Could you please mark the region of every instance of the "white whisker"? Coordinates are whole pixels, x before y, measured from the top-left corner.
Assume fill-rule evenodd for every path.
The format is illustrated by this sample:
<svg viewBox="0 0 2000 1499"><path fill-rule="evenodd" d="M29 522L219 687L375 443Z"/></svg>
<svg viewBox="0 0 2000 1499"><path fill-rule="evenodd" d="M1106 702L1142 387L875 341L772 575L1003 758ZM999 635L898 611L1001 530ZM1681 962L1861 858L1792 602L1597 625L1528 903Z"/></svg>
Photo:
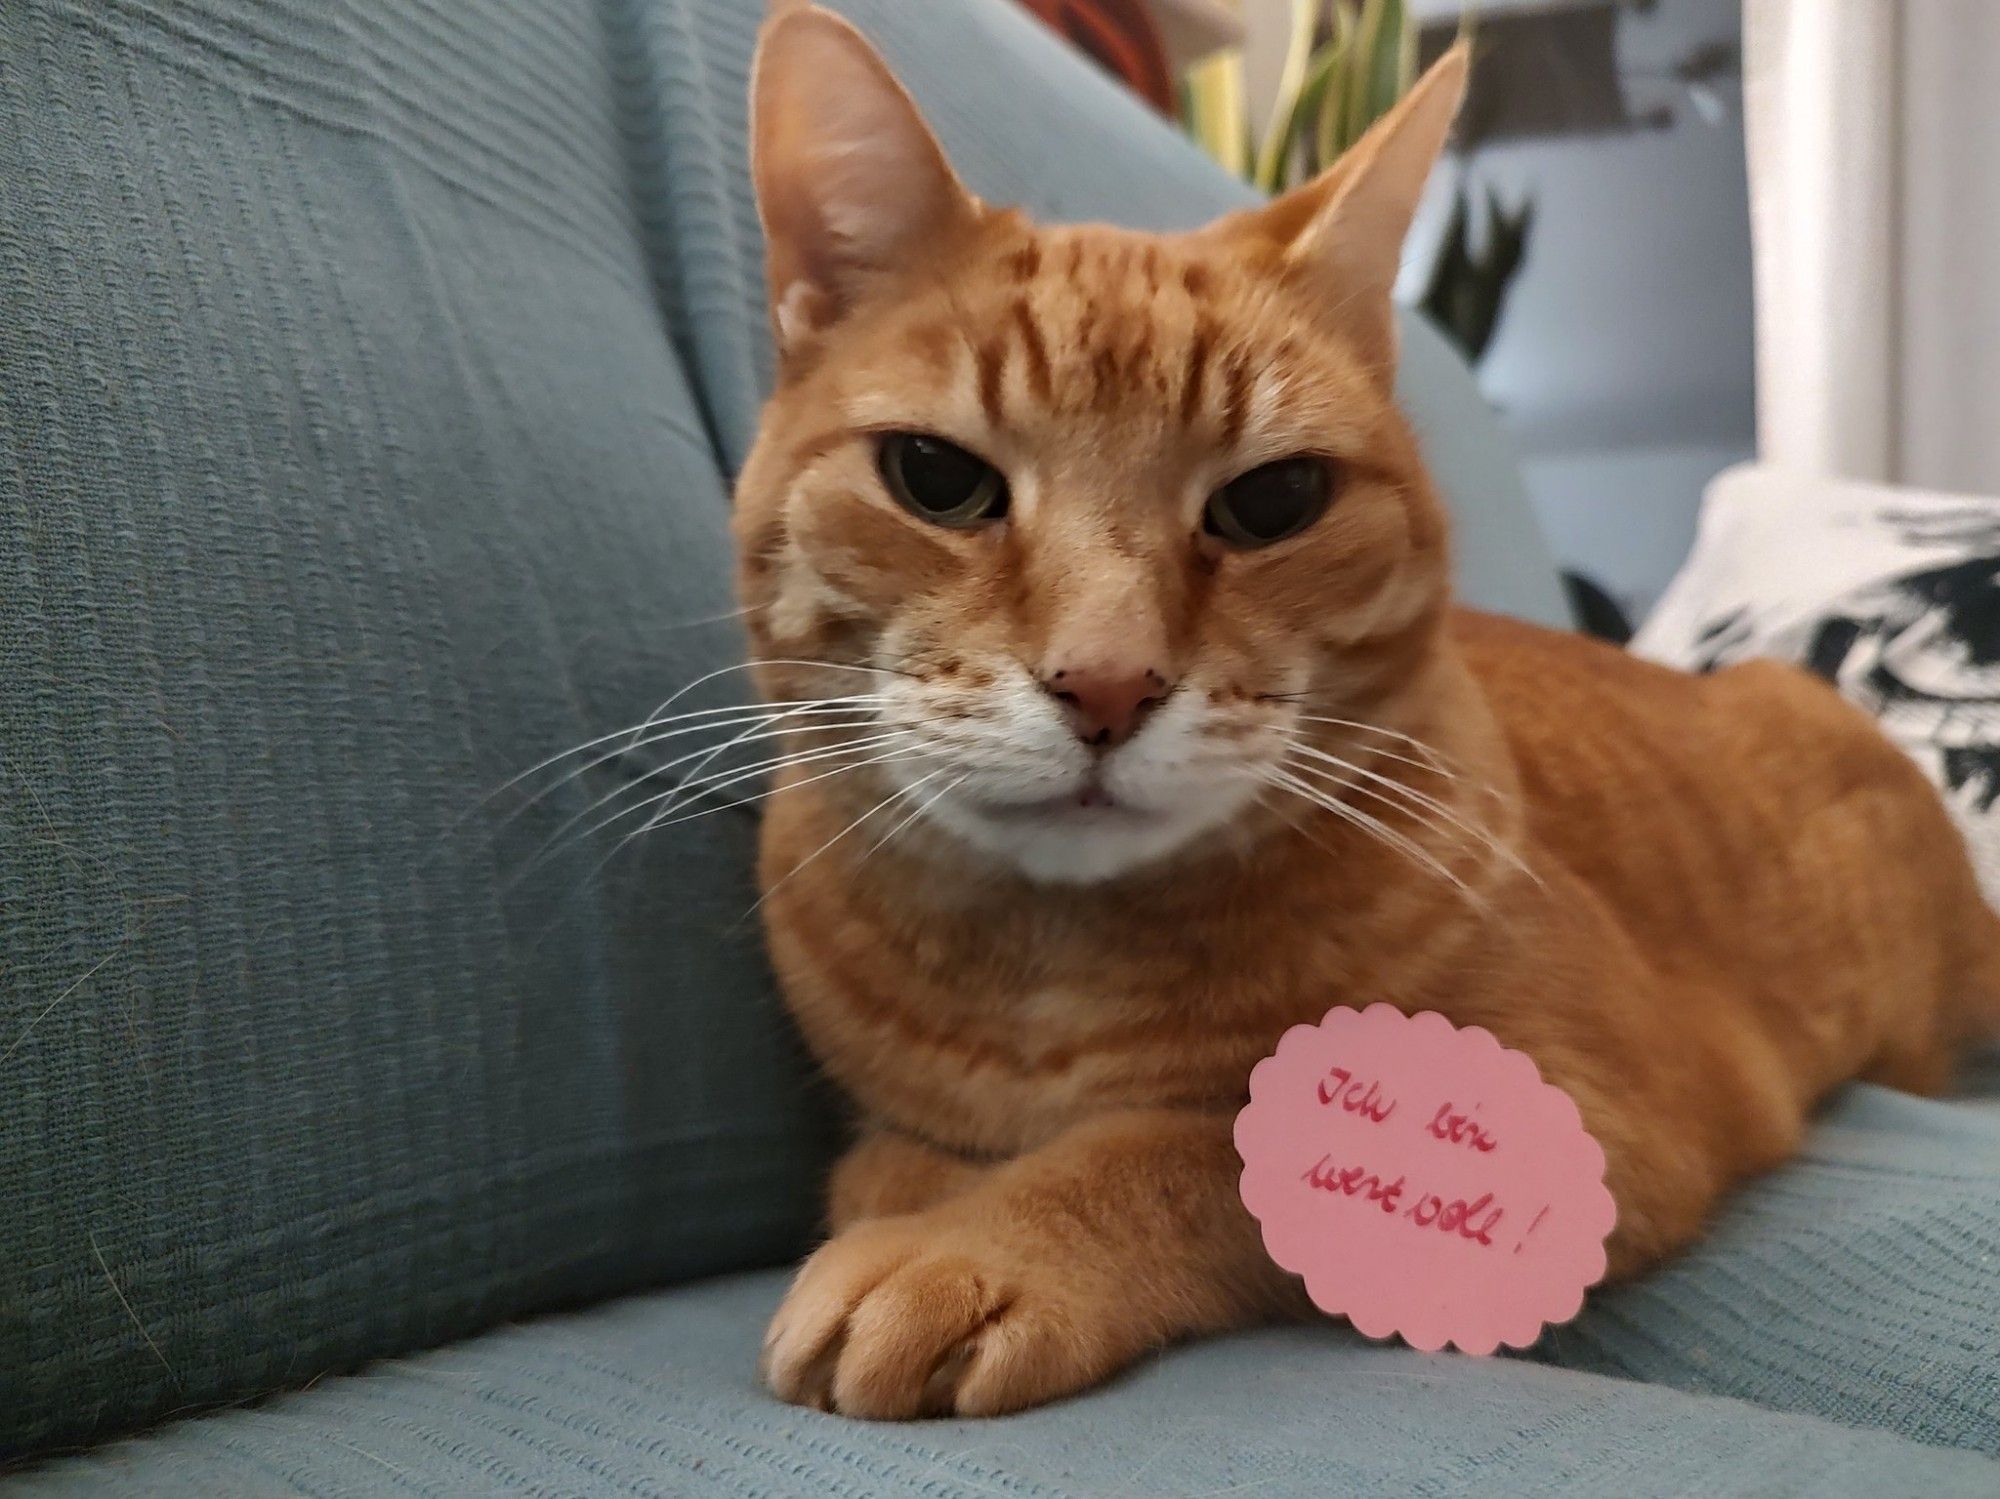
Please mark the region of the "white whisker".
<svg viewBox="0 0 2000 1499"><path fill-rule="evenodd" d="M796 704L730 710L730 716L716 716L697 723L683 723L684 715L662 722L674 725L617 746L564 773L529 796L502 819L502 825L517 818L563 786L604 765L673 739L697 732L767 726L789 717L836 717L844 722L824 726L840 728L848 717L856 717L865 725L880 712L874 700L830 700L819 701L803 700ZM642 732L642 728L622 731L604 738L614 738ZM656 767L638 779L645 779L661 767ZM799 725L799 730L817 726Z"/></svg>
<svg viewBox="0 0 2000 1499"><path fill-rule="evenodd" d="M877 746L901 737L899 733L865 734L861 741L789 751L745 766L732 767L695 780L701 765L683 775L670 786L632 802L577 832L578 824L607 801L627 794L644 785L645 781L672 768L666 765L619 788L566 820L509 880L510 889L570 844L591 841L622 820L672 804L675 798L696 799L708 790L781 769L790 763L818 759L845 752ZM712 757L713 751L702 750L694 753ZM872 731L877 725L857 726Z"/></svg>
<svg viewBox="0 0 2000 1499"><path fill-rule="evenodd" d="M862 733L879 729L880 723L871 709L858 721L781 725L781 721L810 710L797 709L755 719L720 746L703 746L667 760L603 794L563 821L548 837L551 844L611 802L691 761L700 761L672 789L678 791L693 781L716 757L740 745L805 732L847 730ZM650 746L674 735L667 734L643 741L639 748ZM722 727L739 727L733 720ZM859 710L837 710L844 713Z"/></svg>
<svg viewBox="0 0 2000 1499"><path fill-rule="evenodd" d="M722 744L714 747L704 755L697 756L698 763L682 777L678 784L680 788L686 788L690 782L698 782L701 775L713 761L749 737L746 732L739 734ZM790 714L781 714L780 719L790 717ZM876 726L864 723L863 728ZM651 779L650 774L640 779Z"/></svg>
<svg viewBox="0 0 2000 1499"><path fill-rule="evenodd" d="M729 674L751 670L759 665L812 667L860 672L871 675L912 675L894 668L861 666L853 664L801 658L764 658L756 660L734 663L707 672L687 683L654 708L643 721L629 731L635 742L655 725L678 720L682 715L676 715L671 720L664 717L669 708L700 686ZM866 700L881 701L881 694L856 694L848 697L801 700L813 704L852 703ZM600 743L619 736L614 733L591 743ZM776 705L764 704L767 709ZM565 755L577 752L566 750ZM624 748L628 751L633 747L628 745Z"/></svg>
<svg viewBox="0 0 2000 1499"><path fill-rule="evenodd" d="M1440 818L1467 837L1475 840L1518 871L1532 879L1536 878L1514 851L1505 845L1488 829L1464 820L1446 803L1391 777L1369 770L1314 746L1296 743L1290 747L1289 755L1304 755L1333 769L1315 771L1344 787L1370 795L1391 806L1401 805L1383 792L1346 779L1351 775L1398 793L1414 805L1432 814L1432 819L1422 819L1439 832L1444 831L1435 820Z"/></svg>
<svg viewBox="0 0 2000 1499"><path fill-rule="evenodd" d="M1330 854L1336 853L1332 847L1314 833L1302 820L1276 801L1267 799L1267 793L1259 793L1254 798L1255 803L1276 815L1289 826ZM1264 775L1258 774L1255 778L1264 784L1279 789L1285 789Z"/></svg>
<svg viewBox="0 0 2000 1499"><path fill-rule="evenodd" d="M1271 767L1263 777L1328 812L1347 820L1366 831L1386 845L1410 858L1453 886L1472 903L1483 907L1484 901L1457 875L1420 844L1389 827L1379 819L1323 791L1281 767Z"/></svg>
<svg viewBox="0 0 2000 1499"><path fill-rule="evenodd" d="M901 730L866 735L834 746L817 746L773 756L746 766L727 767L695 779L694 771L666 789L617 810L574 837L574 841L590 842L619 822L649 811L654 819L663 818L681 804L697 800L747 780L766 775L774 775L794 765L806 764L897 743L908 738ZM663 822L650 821L638 831L647 831Z"/></svg>
<svg viewBox="0 0 2000 1499"><path fill-rule="evenodd" d="M889 831L865 852L856 864L864 863L940 800L968 779L970 773L964 773L939 789L896 823Z"/></svg>
<svg viewBox="0 0 2000 1499"><path fill-rule="evenodd" d="M787 707L870 702L880 700L880 694L861 694L849 698L803 699L790 702L741 704L689 711L669 719L658 718L658 711L641 722L599 735L550 756L495 787L481 799L482 804L499 796L523 781L572 757L614 740L642 734L655 727L686 723L692 728L702 726L694 720L706 721L731 715L764 713Z"/></svg>
<svg viewBox="0 0 2000 1499"><path fill-rule="evenodd" d="M1425 741L1406 733L1370 723L1325 715L1301 713L1297 716L1300 722L1318 723L1376 735L1406 744L1425 757L1427 767L1449 778L1457 778L1457 773L1448 767L1442 753ZM1394 758L1407 759L1389 751L1377 749L1373 752Z"/></svg>
<svg viewBox="0 0 2000 1499"><path fill-rule="evenodd" d="M769 606L751 604L709 615L686 620L676 621L660 627L668 632L716 624L747 617Z"/></svg>
<svg viewBox="0 0 2000 1499"><path fill-rule="evenodd" d="M677 796L687 801L698 799L761 774L775 776L795 765L806 764L848 753L900 743L914 751L922 750L918 736L906 728L872 724L866 728L876 731L832 745L816 745L778 755L747 766L724 767L698 779L691 774L654 801L667 800ZM674 810L670 804L662 812Z"/></svg>
<svg viewBox="0 0 2000 1499"><path fill-rule="evenodd" d="M1293 760L1286 763L1291 773L1320 778L1308 783L1317 790L1341 802L1341 793L1351 793L1372 799L1387 809L1410 816L1417 827L1448 841L1456 848L1468 847L1468 840L1409 804L1395 799L1370 786L1340 777L1334 773ZM1352 803L1342 801L1342 805L1351 807Z"/></svg>
<svg viewBox="0 0 2000 1499"><path fill-rule="evenodd" d="M655 708L645 722L650 723L658 719L671 706L692 691L708 682L731 673L751 670L758 666L798 666L850 671L873 675L909 676L913 674L893 668L795 658L765 658L737 663L714 669L686 684Z"/></svg>
<svg viewBox="0 0 2000 1499"><path fill-rule="evenodd" d="M885 738L899 734L909 739L914 748L928 748L924 743L927 736L919 730L947 721L936 716L892 722L875 717L861 724L795 725L772 734L739 735L728 744L709 754L682 777L675 790L686 790L691 797L700 794L709 783L701 778L702 773L719 752L751 740L805 732L826 733L841 729L848 729L860 732L879 731ZM781 770L788 763L790 756L782 755L749 769ZM869 741L857 742L851 737L837 746L808 746L808 749L850 749L864 747ZM734 777L738 767L719 769L714 775Z"/></svg>
<svg viewBox="0 0 2000 1499"><path fill-rule="evenodd" d="M639 827L625 834L593 869L587 879L594 878L632 841L658 829L707 816L724 809L723 805L682 812L663 821L664 814L657 814ZM852 764L842 765L813 774L795 785L801 787L839 775L894 760L921 757L924 751L900 748ZM758 797L746 798L744 802L723 804L727 806L741 805L776 794L777 787L770 787ZM725 789L733 780L724 782L711 790Z"/></svg>
<svg viewBox="0 0 2000 1499"><path fill-rule="evenodd" d="M796 783L794 789L853 770L897 760L934 758L933 753L913 745L905 745L889 749L884 753L849 765L838 765L829 770L818 772ZM781 788L774 785L754 795L719 806L684 812L658 822L650 822L637 831L643 833L701 817L725 808L748 805L775 796ZM709 798L750 776L733 776L704 789L700 795ZM805 761L793 761L769 770L761 768L755 773L775 775ZM841 746L838 750L811 757L816 760L838 753L854 753L862 746Z"/></svg>
<svg viewBox="0 0 2000 1499"><path fill-rule="evenodd" d="M598 860L558 903L560 909L593 884L631 842L651 831L750 804L776 793L773 786L759 795L683 813L661 821L661 813L621 837L615 845ZM803 786L860 769L894 760L922 756L925 751L896 749L883 754L814 774L796 784ZM587 836L593 836L611 823L642 808L632 808L601 824ZM644 806L652 806L675 795L678 787L649 800ZM560 922L560 917L546 925L536 942L545 940ZM510 891L525 875L524 871L508 883ZM714 790L722 789L733 782L725 781ZM761 773L766 767L759 767L748 774Z"/></svg>
<svg viewBox="0 0 2000 1499"><path fill-rule="evenodd" d="M868 820L894 803L919 791L925 785L948 773L950 767L941 767L910 783L891 791L889 795L876 802L766 888L740 920L747 920L782 886Z"/></svg>

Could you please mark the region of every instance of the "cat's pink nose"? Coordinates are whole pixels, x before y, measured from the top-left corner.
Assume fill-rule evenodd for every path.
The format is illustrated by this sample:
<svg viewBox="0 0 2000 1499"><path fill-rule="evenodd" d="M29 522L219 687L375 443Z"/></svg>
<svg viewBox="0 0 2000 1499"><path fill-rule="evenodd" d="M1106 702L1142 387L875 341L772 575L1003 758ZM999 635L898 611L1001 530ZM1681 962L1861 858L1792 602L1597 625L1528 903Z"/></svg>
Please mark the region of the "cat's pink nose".
<svg viewBox="0 0 2000 1499"><path fill-rule="evenodd" d="M1124 743L1135 733L1148 713L1164 701L1172 686L1159 671L1108 666L1081 666L1054 670L1043 679L1042 686L1063 706L1065 717L1078 738L1095 747L1109 747Z"/></svg>

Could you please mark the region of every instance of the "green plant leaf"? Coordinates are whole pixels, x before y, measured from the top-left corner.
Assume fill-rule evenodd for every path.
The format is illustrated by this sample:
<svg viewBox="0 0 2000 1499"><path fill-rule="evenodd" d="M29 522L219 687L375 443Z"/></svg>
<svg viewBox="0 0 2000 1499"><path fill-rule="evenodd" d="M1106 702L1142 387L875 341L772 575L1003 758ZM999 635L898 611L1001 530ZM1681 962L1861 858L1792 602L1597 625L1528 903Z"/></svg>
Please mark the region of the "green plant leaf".
<svg viewBox="0 0 2000 1499"><path fill-rule="evenodd" d="M1349 90L1344 113L1342 150L1351 148L1375 118L1376 79L1380 55L1388 39L1384 24L1391 7L1389 0L1362 0L1356 24L1355 40L1349 54L1348 79Z"/></svg>
<svg viewBox="0 0 2000 1499"><path fill-rule="evenodd" d="M1282 187L1296 128L1295 121L1312 62L1312 47L1320 0L1292 0L1290 36L1271 116L1262 143L1255 155L1253 182L1268 194Z"/></svg>
<svg viewBox="0 0 2000 1499"><path fill-rule="evenodd" d="M1346 0L1336 0L1331 9L1333 34L1322 50L1327 78L1321 92L1307 167L1313 175L1329 167L1345 147L1342 127L1346 108L1348 72L1347 59L1352 46L1355 27L1354 18Z"/></svg>
<svg viewBox="0 0 2000 1499"><path fill-rule="evenodd" d="M1417 52L1419 37L1419 27L1406 15L1400 27L1400 43L1396 59L1397 77L1395 92L1392 103L1407 94L1414 83L1417 75Z"/></svg>
<svg viewBox="0 0 2000 1499"><path fill-rule="evenodd" d="M1407 89L1409 45L1413 34L1408 22L1403 0L1381 0L1379 17L1368 60L1368 113L1364 128L1387 113Z"/></svg>
<svg viewBox="0 0 2000 1499"><path fill-rule="evenodd" d="M1291 122L1294 161L1301 165L1300 179L1310 178L1323 168L1326 160L1318 146L1319 129L1325 117L1325 105L1343 50L1338 43L1329 42L1319 49Z"/></svg>

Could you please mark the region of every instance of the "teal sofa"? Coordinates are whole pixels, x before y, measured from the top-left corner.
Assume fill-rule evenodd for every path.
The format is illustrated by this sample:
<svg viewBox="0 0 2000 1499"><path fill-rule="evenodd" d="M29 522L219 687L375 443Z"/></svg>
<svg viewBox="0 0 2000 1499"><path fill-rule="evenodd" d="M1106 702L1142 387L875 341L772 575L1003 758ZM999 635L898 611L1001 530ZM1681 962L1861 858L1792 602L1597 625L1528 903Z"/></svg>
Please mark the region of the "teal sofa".
<svg viewBox="0 0 2000 1499"><path fill-rule="evenodd" d="M805 1247L840 1120L784 1024L751 926L753 813L725 807L605 860L602 839L536 852L631 767L616 758L539 799L494 787L740 658L728 584L727 493L769 375L757 230L745 187L742 98L759 0L0 0L0 1463L0 1491L30 1495L1323 1495L2000 1494L2000 1086L1928 1103L1858 1086L1835 1100L1799 1161L1743 1194L1692 1255L1593 1306L1527 1357L1480 1360L1372 1346L1335 1324L1268 1329L1172 1352L1089 1396L998 1422L871 1426L779 1406L753 1380L761 1326ZM1245 195L1002 0L850 0L930 112L974 187L1048 215L1168 227L1200 221ZM1402 371L1409 405L1460 521L1463 592L1486 606L1558 623L1562 601L1504 443L1461 366L1412 322ZM741 677L724 671L689 701L741 702Z"/></svg>

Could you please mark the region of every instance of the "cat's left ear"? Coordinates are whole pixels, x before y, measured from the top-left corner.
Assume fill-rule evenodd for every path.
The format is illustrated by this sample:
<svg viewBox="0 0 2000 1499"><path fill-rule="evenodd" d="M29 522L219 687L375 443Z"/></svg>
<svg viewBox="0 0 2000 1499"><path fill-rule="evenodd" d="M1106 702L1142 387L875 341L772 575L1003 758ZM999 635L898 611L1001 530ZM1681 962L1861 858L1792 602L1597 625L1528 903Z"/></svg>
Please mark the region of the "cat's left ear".
<svg viewBox="0 0 2000 1499"><path fill-rule="evenodd" d="M1402 248L1427 180L1443 148L1464 95L1469 65L1469 48L1461 41L1437 60L1405 95L1329 168L1309 182L1266 205L1221 221L1212 231L1228 234L1254 233L1282 245L1285 261L1325 280L1329 302L1367 358L1393 369L1396 344L1391 294L1400 269Z"/></svg>
<svg viewBox="0 0 2000 1499"><path fill-rule="evenodd" d="M752 166L759 212L766 233L770 304L780 352L792 352L839 319L868 293L929 258L978 221L980 205L960 184L915 104L855 27L832 12L793 0L779 0L760 38L751 83Z"/></svg>

